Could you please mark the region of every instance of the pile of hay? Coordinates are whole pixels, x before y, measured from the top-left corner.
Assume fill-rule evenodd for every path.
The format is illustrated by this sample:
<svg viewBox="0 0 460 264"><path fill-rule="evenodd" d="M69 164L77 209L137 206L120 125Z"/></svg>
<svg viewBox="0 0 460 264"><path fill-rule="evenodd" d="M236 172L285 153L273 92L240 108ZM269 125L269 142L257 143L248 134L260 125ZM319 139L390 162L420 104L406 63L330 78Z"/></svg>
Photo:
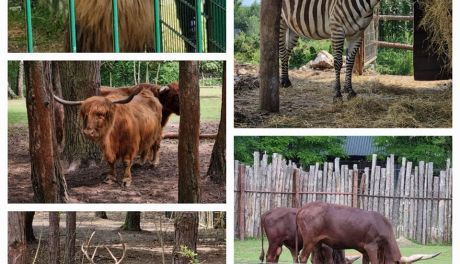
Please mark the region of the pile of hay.
<svg viewBox="0 0 460 264"><path fill-rule="evenodd" d="M240 75L234 77L234 91L236 92L240 92L245 90L249 90L258 89L259 87L259 79L257 76L249 75Z"/></svg>
<svg viewBox="0 0 460 264"><path fill-rule="evenodd" d="M449 59L447 67L452 70L452 0L419 0L420 5L425 10L425 15L419 26L427 32L431 41L431 44L436 52L440 56L445 56Z"/></svg>

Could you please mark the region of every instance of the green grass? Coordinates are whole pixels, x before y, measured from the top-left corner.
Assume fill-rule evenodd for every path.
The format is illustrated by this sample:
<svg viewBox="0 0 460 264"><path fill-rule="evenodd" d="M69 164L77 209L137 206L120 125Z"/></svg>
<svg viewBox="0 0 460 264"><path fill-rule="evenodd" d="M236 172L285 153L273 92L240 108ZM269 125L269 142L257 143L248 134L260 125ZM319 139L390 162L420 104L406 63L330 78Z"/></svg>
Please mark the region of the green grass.
<svg viewBox="0 0 460 264"><path fill-rule="evenodd" d="M200 91L200 98L201 96L200 105L201 121L213 121L217 122L220 120L220 116L222 92L221 88L201 88ZM25 100L8 100L8 125L21 124L27 124L27 112L26 107ZM178 123L179 117L174 115L171 120Z"/></svg>
<svg viewBox="0 0 460 264"><path fill-rule="evenodd" d="M424 261L418 263L423 264L448 264L452 263L452 249L451 245L427 245L429 246L419 245L414 243L414 244L400 248L402 255L408 256L414 254L429 254L441 252L442 254L433 259ZM235 240L234 244L235 256L235 263L258 263L259 257L261 250L261 241L257 239L248 239L244 241ZM290 253L287 248L283 247L282 253L280 257L280 262L285 262L292 263L292 258ZM265 253L268 247L268 243L266 239L264 239L264 245ZM350 254L354 254L353 250L349 250ZM354 263L360 263L361 260L357 260L359 261Z"/></svg>
<svg viewBox="0 0 460 264"><path fill-rule="evenodd" d="M8 103L8 123L9 125L18 124L27 124L28 122L27 115L27 111L26 107L25 100L19 99L15 99L17 100L9 100Z"/></svg>

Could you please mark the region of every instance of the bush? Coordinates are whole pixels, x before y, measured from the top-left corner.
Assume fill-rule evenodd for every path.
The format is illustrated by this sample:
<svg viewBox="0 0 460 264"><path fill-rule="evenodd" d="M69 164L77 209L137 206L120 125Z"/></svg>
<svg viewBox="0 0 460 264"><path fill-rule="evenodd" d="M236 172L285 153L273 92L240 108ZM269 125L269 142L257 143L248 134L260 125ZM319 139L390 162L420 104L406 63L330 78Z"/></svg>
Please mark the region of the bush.
<svg viewBox="0 0 460 264"><path fill-rule="evenodd" d="M413 53L409 51L392 49L380 48L378 54L376 65L376 69L378 73L382 74L399 75L413 75Z"/></svg>
<svg viewBox="0 0 460 264"><path fill-rule="evenodd" d="M331 48L331 42L328 40L309 40L304 38L300 38L296 46L292 51L289 63L289 68L298 68L306 64L310 61L315 59L317 55L321 50L325 50L332 53Z"/></svg>
<svg viewBox="0 0 460 264"><path fill-rule="evenodd" d="M242 32L235 36L234 44L235 58L237 62L242 63L246 63L255 64L259 63L260 55L259 49L260 47L260 41L258 35L249 35L243 32Z"/></svg>

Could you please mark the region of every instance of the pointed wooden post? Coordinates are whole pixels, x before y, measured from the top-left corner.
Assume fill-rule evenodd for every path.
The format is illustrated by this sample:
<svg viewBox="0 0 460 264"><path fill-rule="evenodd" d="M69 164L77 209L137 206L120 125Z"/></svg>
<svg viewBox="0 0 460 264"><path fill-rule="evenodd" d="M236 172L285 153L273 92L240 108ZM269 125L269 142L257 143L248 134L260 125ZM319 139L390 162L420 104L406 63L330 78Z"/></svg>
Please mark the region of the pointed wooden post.
<svg viewBox="0 0 460 264"><path fill-rule="evenodd" d="M245 187L245 166L246 165L242 164L239 167L239 177L238 175L239 181L239 188L240 192L239 201L239 238L242 242L244 240L245 234Z"/></svg>
<svg viewBox="0 0 460 264"><path fill-rule="evenodd" d="M300 170L298 169L294 169L293 175L292 186L292 207L295 208L299 208L300 205L299 200L299 194L300 176Z"/></svg>

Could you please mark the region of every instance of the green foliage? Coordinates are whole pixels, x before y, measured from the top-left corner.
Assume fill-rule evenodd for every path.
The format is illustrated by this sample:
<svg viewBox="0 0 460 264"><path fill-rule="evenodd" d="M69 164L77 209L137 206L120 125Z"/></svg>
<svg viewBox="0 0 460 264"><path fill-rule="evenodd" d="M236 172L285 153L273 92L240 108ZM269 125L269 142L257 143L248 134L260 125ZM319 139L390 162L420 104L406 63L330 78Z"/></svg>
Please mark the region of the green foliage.
<svg viewBox="0 0 460 264"><path fill-rule="evenodd" d="M234 22L235 30L243 32L250 35L258 35L260 27L259 23L260 19L260 4L254 2L251 6L247 7L241 6L241 1L235 0L235 11Z"/></svg>
<svg viewBox="0 0 460 264"><path fill-rule="evenodd" d="M315 59L317 55L321 50L325 50L332 54L331 42L328 40L311 40L303 38L300 38L297 45L292 51L289 63L289 68L298 68L306 64L310 61Z"/></svg>
<svg viewBox="0 0 460 264"><path fill-rule="evenodd" d="M413 53L409 51L392 49L384 48L380 48L378 54L376 65L376 69L380 74L401 75L413 75Z"/></svg>
<svg viewBox="0 0 460 264"><path fill-rule="evenodd" d="M447 159L451 159L452 155L452 137L442 136L414 136L410 137L404 136L398 136L392 137L382 136L374 138L374 144L381 149L378 154L384 157L388 156L390 154L396 154L400 159L404 157L413 162L425 161L434 163L435 167L444 169Z"/></svg>
<svg viewBox="0 0 460 264"><path fill-rule="evenodd" d="M321 162L326 160L328 156L341 157L345 157L346 155L343 147L344 137L336 137L314 136L303 137L287 136L283 136L271 137L235 137L234 148L234 153L235 159L248 164L252 164L253 160L253 153L256 151L263 153L265 152L270 155L277 152L287 159L303 166L306 166L316 162Z"/></svg>
<svg viewBox="0 0 460 264"><path fill-rule="evenodd" d="M14 91L16 90L18 73L19 61L8 61L8 82L10 86Z"/></svg>
<svg viewBox="0 0 460 264"><path fill-rule="evenodd" d="M260 51L259 53L260 45L260 40L258 35L247 35L244 31L235 36L234 42L234 46L235 58L237 62L243 63L258 64L260 60Z"/></svg>
<svg viewBox="0 0 460 264"><path fill-rule="evenodd" d="M189 259L189 263L192 264L198 264L200 263L198 259L198 254L192 250L187 247L188 246L181 245L180 248L180 254L185 257Z"/></svg>

